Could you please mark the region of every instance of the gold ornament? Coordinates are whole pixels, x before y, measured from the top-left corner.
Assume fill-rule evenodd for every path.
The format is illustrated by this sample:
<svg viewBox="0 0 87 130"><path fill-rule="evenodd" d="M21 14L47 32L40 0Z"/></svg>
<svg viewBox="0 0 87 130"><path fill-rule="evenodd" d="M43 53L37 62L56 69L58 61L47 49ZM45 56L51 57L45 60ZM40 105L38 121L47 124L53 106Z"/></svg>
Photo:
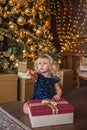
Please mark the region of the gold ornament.
<svg viewBox="0 0 87 130"><path fill-rule="evenodd" d="M48 36L48 37L51 41L54 40L54 37L51 35Z"/></svg>
<svg viewBox="0 0 87 130"><path fill-rule="evenodd" d="M36 28L34 26L33 31L36 32Z"/></svg>
<svg viewBox="0 0 87 130"><path fill-rule="evenodd" d="M5 63L3 69L4 71L8 69L8 67L9 69L8 64Z"/></svg>
<svg viewBox="0 0 87 130"><path fill-rule="evenodd" d="M28 16L32 15L31 14L31 12L30 8L26 8L24 11L24 13Z"/></svg>
<svg viewBox="0 0 87 130"><path fill-rule="evenodd" d="M43 29L42 28L38 28L40 29L36 30L36 36L41 37L43 36Z"/></svg>
<svg viewBox="0 0 87 130"><path fill-rule="evenodd" d="M44 46L40 44L38 45L39 49L40 50L41 50L45 47Z"/></svg>
<svg viewBox="0 0 87 130"><path fill-rule="evenodd" d="M36 52L36 48L33 44L32 46L31 44L30 49L32 52Z"/></svg>
<svg viewBox="0 0 87 130"><path fill-rule="evenodd" d="M28 56L28 52L24 54L23 53L23 58L27 58Z"/></svg>
<svg viewBox="0 0 87 130"><path fill-rule="evenodd" d="M49 50L49 47L45 47L44 50L47 51Z"/></svg>
<svg viewBox="0 0 87 130"><path fill-rule="evenodd" d="M9 30L13 31L17 31L18 30L18 26L14 23L10 23L12 24L9 24Z"/></svg>
<svg viewBox="0 0 87 130"><path fill-rule="evenodd" d="M18 68L18 63L15 62L13 65L13 66L15 69Z"/></svg>
<svg viewBox="0 0 87 130"><path fill-rule="evenodd" d="M29 25L34 25L35 24L35 20L33 19L29 19L31 20L28 20Z"/></svg>
<svg viewBox="0 0 87 130"><path fill-rule="evenodd" d="M19 36L22 40L25 36L25 34L22 30L19 34Z"/></svg>
<svg viewBox="0 0 87 130"><path fill-rule="evenodd" d="M31 37L27 39L27 44L31 45L33 42L33 37L32 39Z"/></svg>
<svg viewBox="0 0 87 130"><path fill-rule="evenodd" d="M62 62L62 60L60 59L58 59L58 64L61 64Z"/></svg>
<svg viewBox="0 0 87 130"><path fill-rule="evenodd" d="M11 10L11 14L18 14L22 11L18 8L20 7L14 6L13 7Z"/></svg>
<svg viewBox="0 0 87 130"><path fill-rule="evenodd" d="M4 12L3 14L3 18L7 18L8 16L7 12Z"/></svg>
<svg viewBox="0 0 87 130"><path fill-rule="evenodd" d="M50 21L48 20L46 21L44 26L47 28L50 28Z"/></svg>
<svg viewBox="0 0 87 130"><path fill-rule="evenodd" d="M4 4L6 3L6 0L0 0L1 3Z"/></svg>
<svg viewBox="0 0 87 130"><path fill-rule="evenodd" d="M43 14L39 14L39 19L43 20L42 19L44 18Z"/></svg>
<svg viewBox="0 0 87 130"><path fill-rule="evenodd" d="M27 52L24 48L23 53L24 54Z"/></svg>
<svg viewBox="0 0 87 130"><path fill-rule="evenodd" d="M8 4L10 5L8 6L15 6L15 1L13 0L9 0Z"/></svg>
<svg viewBox="0 0 87 130"><path fill-rule="evenodd" d="M23 4L28 0L15 0L16 4L19 6L25 5Z"/></svg>
<svg viewBox="0 0 87 130"><path fill-rule="evenodd" d="M21 26L22 26L26 23L26 19L22 16L20 16L17 20L17 24Z"/></svg>
<svg viewBox="0 0 87 130"><path fill-rule="evenodd" d="M8 10L8 6L5 6L4 9L4 11L7 11Z"/></svg>
<svg viewBox="0 0 87 130"><path fill-rule="evenodd" d="M28 57L28 53L27 50L24 49L23 51L23 55L24 59L26 57Z"/></svg>
<svg viewBox="0 0 87 130"><path fill-rule="evenodd" d="M7 15L9 16L11 14L10 11L7 11Z"/></svg>
<svg viewBox="0 0 87 130"><path fill-rule="evenodd" d="M26 37L30 36L30 32L28 30L24 30L24 32L26 35Z"/></svg>
<svg viewBox="0 0 87 130"><path fill-rule="evenodd" d="M39 6L38 10L41 12L44 12L45 9L44 6Z"/></svg>
<svg viewBox="0 0 87 130"><path fill-rule="evenodd" d="M10 61L15 61L16 59L15 55L13 54L11 55L10 56Z"/></svg>
<svg viewBox="0 0 87 130"><path fill-rule="evenodd" d="M35 53L31 53L30 56L33 60L37 57L36 56Z"/></svg>

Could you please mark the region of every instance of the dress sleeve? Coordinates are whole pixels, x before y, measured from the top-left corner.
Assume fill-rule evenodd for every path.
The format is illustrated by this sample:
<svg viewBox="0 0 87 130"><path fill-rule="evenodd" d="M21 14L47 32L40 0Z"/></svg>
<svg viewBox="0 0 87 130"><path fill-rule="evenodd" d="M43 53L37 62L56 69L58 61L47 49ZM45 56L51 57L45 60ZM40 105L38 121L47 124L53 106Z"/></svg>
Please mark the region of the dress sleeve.
<svg viewBox="0 0 87 130"><path fill-rule="evenodd" d="M56 83L60 81L60 78L58 77L54 77L54 83Z"/></svg>

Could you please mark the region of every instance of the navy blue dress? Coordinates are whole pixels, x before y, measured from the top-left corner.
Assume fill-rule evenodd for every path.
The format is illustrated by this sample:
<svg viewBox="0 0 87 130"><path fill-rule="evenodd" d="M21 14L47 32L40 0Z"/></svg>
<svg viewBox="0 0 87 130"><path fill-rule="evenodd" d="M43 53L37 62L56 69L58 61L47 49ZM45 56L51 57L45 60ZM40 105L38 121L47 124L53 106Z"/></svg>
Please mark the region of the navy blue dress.
<svg viewBox="0 0 87 130"><path fill-rule="evenodd" d="M33 97L32 98L33 100L38 99L45 99L49 98L50 99L54 96L54 92L55 88L54 87L55 83L56 83L60 81L60 78L56 77L53 77L53 76L49 78L45 77L41 74L38 73L38 78L36 82L35 81L34 90Z"/></svg>

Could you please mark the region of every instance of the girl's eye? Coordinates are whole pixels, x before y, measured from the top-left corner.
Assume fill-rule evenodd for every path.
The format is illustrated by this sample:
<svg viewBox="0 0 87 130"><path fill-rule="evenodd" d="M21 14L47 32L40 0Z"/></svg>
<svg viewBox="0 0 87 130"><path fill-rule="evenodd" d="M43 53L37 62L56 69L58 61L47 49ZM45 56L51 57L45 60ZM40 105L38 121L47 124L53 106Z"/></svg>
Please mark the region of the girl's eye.
<svg viewBox="0 0 87 130"><path fill-rule="evenodd" d="M40 65L41 63L42 62L37 63Z"/></svg>
<svg viewBox="0 0 87 130"><path fill-rule="evenodd" d="M44 64L47 64L45 61Z"/></svg>

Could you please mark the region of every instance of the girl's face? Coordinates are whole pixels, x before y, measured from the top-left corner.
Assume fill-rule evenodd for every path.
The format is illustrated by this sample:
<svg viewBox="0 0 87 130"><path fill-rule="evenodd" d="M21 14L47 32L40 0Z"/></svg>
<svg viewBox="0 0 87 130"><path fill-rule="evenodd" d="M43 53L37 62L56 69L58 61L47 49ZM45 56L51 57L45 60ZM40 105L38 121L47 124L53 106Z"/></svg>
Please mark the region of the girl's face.
<svg viewBox="0 0 87 130"><path fill-rule="evenodd" d="M44 73L48 72L49 70L49 61L50 63L49 59L45 58L44 59L40 58L40 60L39 58L37 62L38 70L39 72Z"/></svg>

